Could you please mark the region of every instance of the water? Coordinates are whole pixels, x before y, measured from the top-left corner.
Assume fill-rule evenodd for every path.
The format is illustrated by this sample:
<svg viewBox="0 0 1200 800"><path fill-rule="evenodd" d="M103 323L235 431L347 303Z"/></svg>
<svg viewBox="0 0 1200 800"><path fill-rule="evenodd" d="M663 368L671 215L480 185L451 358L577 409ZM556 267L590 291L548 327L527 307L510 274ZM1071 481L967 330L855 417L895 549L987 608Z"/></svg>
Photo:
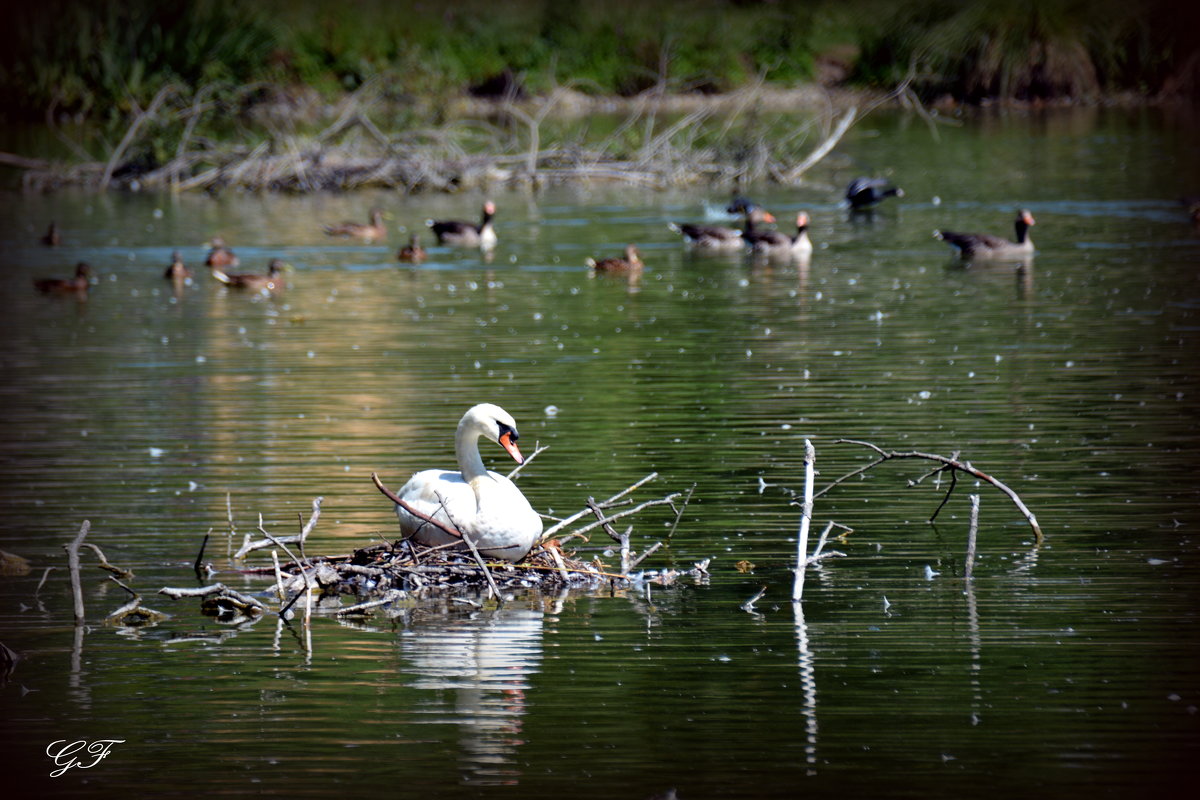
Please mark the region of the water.
<svg viewBox="0 0 1200 800"><path fill-rule="evenodd" d="M0 426L0 547L31 559L32 573L0 581L0 640L23 656L2 692L6 772L17 785L65 796L323 793L340 786L403 796L652 796L676 788L679 797L1179 795L1198 746L1196 478L1200 242L1174 198L1195 191L1194 121L1160 112L1078 112L987 117L933 137L918 119L876 117L839 148L853 163L802 191L759 186L753 193L783 221L809 210L817 249L809 267L687 254L665 223L701 219L722 195L604 187L550 189L536 196L498 191L500 245L493 259L438 247L420 268L397 266L393 253L427 216L475 218L483 196L160 197L74 194L8 197L3 220L3 420ZM696 488L679 530L650 565L684 567L713 556L711 581L660 588L518 598L497 610L440 604L358 622L318 618L307 654L303 632L268 619L232 629L153 592L194 583L190 567L206 531L219 580L250 592L265 585L227 560L227 495L238 531L292 532L317 495L325 504L308 552L337 554L396 533L393 513L368 480L373 470L395 487L417 469L452 464L452 430L465 407L495 401L517 417L524 449L549 444L519 481L534 506L562 516L658 471L640 499ZM815 529L832 519L855 530L808 579L802 616L788 603L798 512L783 490L802 487L804 439L816 445L819 486L867 462L870 452L843 439L965 458L1019 491L1047 533L1040 549L1020 513L997 491L962 479L933 527L926 523L949 487L922 462L889 462L817 500ZM100 625L126 593L87 567L88 630L75 634L62 548L85 518L109 559L136 572L127 582L172 619L134 633ZM273 298L236 294L204 279L175 296L160 276L175 248L202 274L203 242L219 232L254 272L278 255L295 266L286 292ZM937 226L1009 234L1016 205L1033 210L1038 254L1031 268L956 266L929 233ZM837 207L838 189L856 173L891 168L908 196L852 224ZM57 740L123 739L100 764L52 778L46 746ZM320 225L360 217L376 202L393 214L386 246L328 241ZM101 277L87 303L33 295L31 277L68 273L86 259ZM586 275L584 257L616 255L634 241L649 266L640 283ZM979 557L971 587L961 581L970 493L982 495ZM638 548L664 536L673 516L662 509L637 518ZM62 249L35 244L51 218L64 230ZM739 607L765 585L752 614Z"/></svg>

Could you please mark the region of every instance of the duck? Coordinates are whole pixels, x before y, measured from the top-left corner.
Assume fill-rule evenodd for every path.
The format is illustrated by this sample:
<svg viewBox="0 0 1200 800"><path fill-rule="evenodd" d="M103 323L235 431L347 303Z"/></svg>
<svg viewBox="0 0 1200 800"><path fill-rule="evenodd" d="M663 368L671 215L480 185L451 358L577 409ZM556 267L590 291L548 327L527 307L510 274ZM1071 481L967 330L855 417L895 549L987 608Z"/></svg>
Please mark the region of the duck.
<svg viewBox="0 0 1200 800"><path fill-rule="evenodd" d="M61 237L56 222L52 221L50 224L46 234L41 237L41 243L47 246L59 246L61 243Z"/></svg>
<svg viewBox="0 0 1200 800"><path fill-rule="evenodd" d="M775 217L760 206L740 197L729 207L730 213L736 213L737 208L741 210L744 216L743 230L721 226L669 223L667 228L682 235L686 243L697 248L728 250L743 248L745 241L744 237L753 233L758 224L775 222ZM738 199L743 201L739 206Z"/></svg>
<svg viewBox="0 0 1200 800"><path fill-rule="evenodd" d="M76 267L75 276L69 279L55 278L43 278L34 280L34 287L39 291L46 294L71 294L86 295L90 288L91 268L86 262L79 262Z"/></svg>
<svg viewBox="0 0 1200 800"><path fill-rule="evenodd" d="M213 276L221 282L233 288L245 289L257 291L273 291L284 288L283 270L287 267L281 259L276 258L269 262L267 274L237 274L231 275L217 269L212 270Z"/></svg>
<svg viewBox="0 0 1200 800"><path fill-rule="evenodd" d="M335 225L324 227L325 233L330 236L351 237L363 239L369 242L387 237L387 229L383 221L384 214L380 208L372 208L369 214L370 222L366 224L348 221Z"/></svg>
<svg viewBox="0 0 1200 800"><path fill-rule="evenodd" d="M398 260L402 262L413 263L422 263L426 258L426 252L419 242L419 236L413 233L410 237L409 244L400 249L397 255Z"/></svg>
<svg viewBox="0 0 1200 800"><path fill-rule="evenodd" d="M611 257L598 260L589 257L585 263L594 272L625 272L640 271L644 266L637 247L631 244L625 247L624 258Z"/></svg>
<svg viewBox="0 0 1200 800"><path fill-rule="evenodd" d="M497 239L492 220L496 212L496 207L492 201L488 201L483 204L481 221L478 226L468 222L453 220L426 220L425 224L433 230L439 244L445 244L489 249L495 246Z"/></svg>
<svg viewBox="0 0 1200 800"><path fill-rule="evenodd" d="M808 214L802 211L797 214L796 221L797 232L793 237L776 230L754 231L746 235L745 239L754 252L776 255L789 255L799 258L807 258L812 254L813 246L808 234L809 218Z"/></svg>
<svg viewBox="0 0 1200 800"><path fill-rule="evenodd" d="M943 241L955 248L962 260L1019 258L1032 255L1034 251L1033 243L1028 234L1028 229L1034 225L1035 221L1030 211L1022 209L1017 212L1015 223L1016 240L1012 241L986 234L959 233L939 230L934 231L934 237Z"/></svg>
<svg viewBox="0 0 1200 800"><path fill-rule="evenodd" d="M192 274L190 270L183 262L181 252L177 250L172 253L172 262L166 269L164 273L164 278L170 280L181 282L185 281L191 278Z"/></svg>
<svg viewBox="0 0 1200 800"><path fill-rule="evenodd" d="M514 562L524 558L537 542L542 532L542 520L510 478L485 469L477 441L482 437L498 444L519 464L525 462L517 446L518 436L516 422L508 412L493 403L482 403L469 408L459 422L455 438L455 450L459 470L429 469L415 473L397 494L404 504L469 538L482 556ZM459 549L466 547L460 538L413 514L398 502L396 512L404 536L426 546L435 546L457 543Z"/></svg>
<svg viewBox="0 0 1200 800"><path fill-rule="evenodd" d="M877 178L857 177L848 184L845 193L845 198L851 210L865 210L873 207L890 197L904 197L903 189L892 185L885 179Z"/></svg>
<svg viewBox="0 0 1200 800"><path fill-rule="evenodd" d="M211 249L205 261L205 265L210 267L217 268L232 266L238 266L240 262L238 258L221 237L213 237L209 243Z"/></svg>

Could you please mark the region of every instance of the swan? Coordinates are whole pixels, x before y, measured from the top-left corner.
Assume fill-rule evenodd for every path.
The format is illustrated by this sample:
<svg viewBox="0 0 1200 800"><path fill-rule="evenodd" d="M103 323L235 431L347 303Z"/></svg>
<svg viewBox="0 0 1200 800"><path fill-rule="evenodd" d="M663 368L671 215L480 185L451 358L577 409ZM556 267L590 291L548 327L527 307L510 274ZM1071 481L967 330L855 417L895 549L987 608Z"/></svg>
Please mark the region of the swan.
<svg viewBox="0 0 1200 800"><path fill-rule="evenodd" d="M412 508L468 536L483 556L517 562L531 550L542 532L542 520L513 482L505 476L486 470L478 448L481 435L499 444L520 464L524 461L516 443L518 435L514 418L497 405L486 403L470 408L460 420L455 437L455 448L459 471L431 469L415 473L396 495ZM397 503L396 510L402 533L424 545L435 546L462 541L438 527L416 516Z"/></svg>

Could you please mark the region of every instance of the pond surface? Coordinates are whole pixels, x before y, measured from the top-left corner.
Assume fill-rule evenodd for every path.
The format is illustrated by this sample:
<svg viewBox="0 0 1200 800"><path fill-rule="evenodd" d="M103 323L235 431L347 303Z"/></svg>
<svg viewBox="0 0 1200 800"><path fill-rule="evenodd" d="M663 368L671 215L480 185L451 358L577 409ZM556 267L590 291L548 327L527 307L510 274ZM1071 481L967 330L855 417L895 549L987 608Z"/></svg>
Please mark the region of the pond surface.
<svg viewBox="0 0 1200 800"><path fill-rule="evenodd" d="M702 220L726 195L598 186L496 194L500 243L493 257L435 246L421 267L397 265L394 251L426 217L476 218L483 196L302 196L7 195L0 227L3 308L0 547L31 560L29 575L0 578L0 640L23 656L4 687L1 747L10 784L60 796L325 795L342 790L403 797L746 797L1181 796L1200 750L1198 422L1200 418L1200 237L1176 201L1200 179L1195 120L1166 113L1087 111L986 116L932 135L918 118L877 116L840 145L843 166L804 190L758 187L751 192L785 223L807 209L816 250L808 266L688 254L666 223ZM517 418L525 451L548 444L519 480L536 509L563 516L657 471L639 500L696 487L679 529L646 566L684 568L711 556L711 579L653 588L517 597L500 608L437 604L353 622L318 616L308 654L301 629L273 619L234 629L155 593L160 586L195 586L192 565L206 531L217 580L249 592L268 584L229 559L227 497L237 530L291 533L317 495L325 501L308 553L338 553L397 536L394 513L368 480L374 470L395 488L417 469L453 464L453 427L469 405L498 402ZM816 446L819 486L870 461L870 451L841 439L960 457L1009 484L1035 513L1047 537L1040 548L1020 512L994 488L962 480L932 526L927 521L946 493L923 462L889 462L817 499L814 529L832 519L854 530L808 578L802 612L788 603L799 513L785 490L802 488L805 438ZM136 632L100 624L127 596L85 557L87 630L75 632L63 548L85 520L110 561L135 571L128 583L170 620ZM1037 217L1035 262L961 268L929 234L936 227L1008 234L1018 204ZM254 272L278 255L296 267L275 297L233 293L203 274L204 241L220 233ZM854 174L889 170L908 195L852 222L836 201ZM329 241L321 225L361 217L377 202L391 214L387 244ZM99 278L87 302L35 295L30 278L69 274L77 260L90 261ZM50 743L118 739L103 762L51 778ZM616 255L634 241L648 266L639 283L587 275L585 257ZM981 495L979 553L969 586L962 579L971 493ZM673 514L660 508L634 518L638 549L666 536ZM201 274L177 296L161 276L174 248ZM36 243L52 218L65 238L57 250ZM502 451L484 446L485 461L503 470ZM765 587L751 613L740 606Z"/></svg>

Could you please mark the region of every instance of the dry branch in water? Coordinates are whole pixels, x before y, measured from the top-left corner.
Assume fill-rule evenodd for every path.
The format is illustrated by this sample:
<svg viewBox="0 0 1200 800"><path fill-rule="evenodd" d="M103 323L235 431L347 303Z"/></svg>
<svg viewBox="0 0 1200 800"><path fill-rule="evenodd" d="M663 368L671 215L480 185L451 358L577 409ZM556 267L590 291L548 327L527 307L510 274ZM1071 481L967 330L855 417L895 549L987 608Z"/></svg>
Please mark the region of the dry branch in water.
<svg viewBox="0 0 1200 800"><path fill-rule="evenodd" d="M1016 493L1001 481L974 467L968 462L961 461L955 456L946 456L916 451L886 451L874 444L869 442L847 439L840 439L833 442L859 445L873 450L878 456L876 460L837 479L816 493L815 497L819 497L834 487L887 461L898 459L921 459L935 462L941 466L914 482L914 484L928 476L942 472L949 472L951 477L951 486L938 509L944 506L956 483L956 472L960 471L988 484L999 490L1007 496L1024 516L1033 530L1038 544L1042 544L1044 537L1036 518ZM936 510L930 521L937 517Z"/></svg>

